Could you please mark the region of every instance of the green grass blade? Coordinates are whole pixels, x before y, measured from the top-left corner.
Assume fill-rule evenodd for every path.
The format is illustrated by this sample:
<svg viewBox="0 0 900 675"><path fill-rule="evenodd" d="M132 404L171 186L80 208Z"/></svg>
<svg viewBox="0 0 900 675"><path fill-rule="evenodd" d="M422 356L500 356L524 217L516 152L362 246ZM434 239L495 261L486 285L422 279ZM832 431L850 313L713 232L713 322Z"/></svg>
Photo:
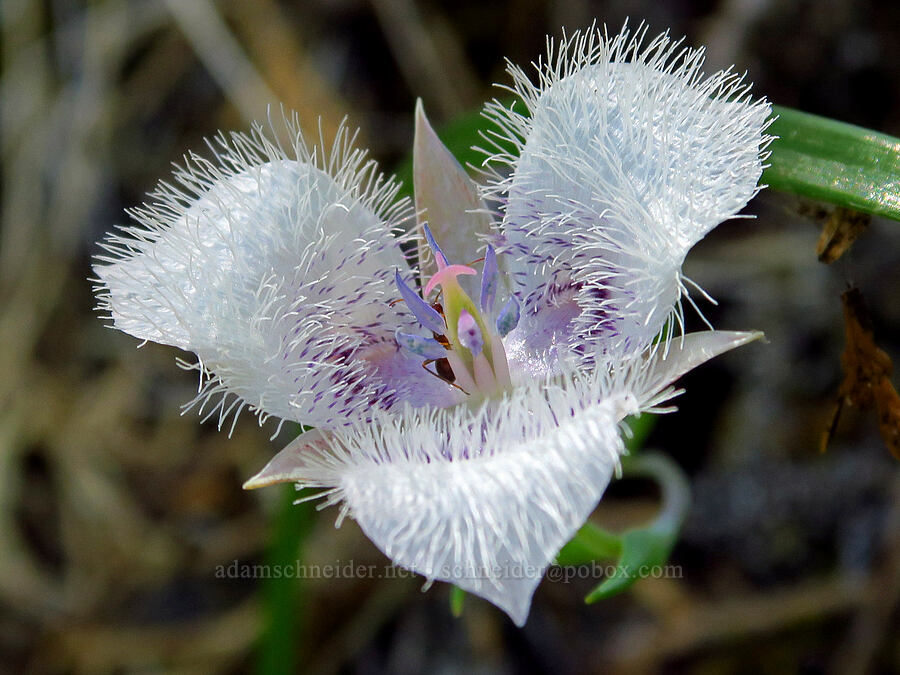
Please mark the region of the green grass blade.
<svg viewBox="0 0 900 675"><path fill-rule="evenodd" d="M303 631L304 609L302 581L293 575L283 574L273 575L263 580L260 591L263 611L263 627L257 650L256 674L261 675L284 675L297 672L301 655L298 646ZM294 506L293 502L298 496L293 485L284 485L279 505L272 523L272 538L264 561L270 570L294 569L301 558L303 544L313 526L315 506L309 502Z"/></svg>
<svg viewBox="0 0 900 675"><path fill-rule="evenodd" d="M771 144L770 165L763 174L762 182L775 189L834 204L858 211L900 220L900 139L852 125L775 105L773 111L777 116L768 133L780 137Z"/></svg>

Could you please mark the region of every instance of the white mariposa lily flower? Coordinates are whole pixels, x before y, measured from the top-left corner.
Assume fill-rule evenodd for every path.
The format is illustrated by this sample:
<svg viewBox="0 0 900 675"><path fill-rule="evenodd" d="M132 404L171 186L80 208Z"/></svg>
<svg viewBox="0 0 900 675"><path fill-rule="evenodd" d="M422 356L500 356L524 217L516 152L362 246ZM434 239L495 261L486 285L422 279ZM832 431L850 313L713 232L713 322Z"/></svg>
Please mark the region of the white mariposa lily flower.
<svg viewBox="0 0 900 675"><path fill-rule="evenodd" d="M492 102L487 113L498 123L497 150L486 164L495 168L480 191L438 139L418 105L414 151L415 213L342 128L332 148L307 145L294 122L287 125L293 141L286 149L261 131L218 138L215 163L192 155L174 184L161 183L152 203L130 212L138 224L108 238L97 272L100 303L120 331L196 353L202 387L193 404L224 421L247 406L263 420L272 416L317 427L299 436L244 486L250 488L286 481L319 489L325 504L341 504L339 521L349 514L389 559L432 580L447 580L498 605L522 626L543 571L595 508L623 452L619 426L625 416L658 409L678 376L712 357L758 337L759 333L703 332L671 339L685 291L680 269L688 249L721 221L734 215L759 189L769 105L751 99L741 77L725 72L702 76L702 50L682 49L665 34L647 43L643 30L611 36L593 29L551 45L536 85L512 65L513 90L528 108L521 113ZM405 241L419 244L419 271L407 264ZM498 224L484 199L500 201ZM406 221L418 220L414 233L403 235Z"/></svg>

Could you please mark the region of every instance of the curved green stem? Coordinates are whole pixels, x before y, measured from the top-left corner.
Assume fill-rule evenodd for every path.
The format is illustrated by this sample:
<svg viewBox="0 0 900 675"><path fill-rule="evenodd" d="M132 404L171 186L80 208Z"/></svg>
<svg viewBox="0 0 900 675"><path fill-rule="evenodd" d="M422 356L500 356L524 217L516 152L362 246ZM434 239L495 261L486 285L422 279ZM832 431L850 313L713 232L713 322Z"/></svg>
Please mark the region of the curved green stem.
<svg viewBox="0 0 900 675"><path fill-rule="evenodd" d="M622 553L622 541L620 536L607 531L588 521L579 530L570 542L566 544L557 556L557 564L564 566L580 565L589 563L596 560L611 559L617 558Z"/></svg>
<svg viewBox="0 0 900 675"><path fill-rule="evenodd" d="M683 524L689 510L691 501L691 493L688 479L681 468L669 457L661 453L650 452L627 457L623 462L623 477L641 477L653 479L660 487L662 507L656 518L644 529L651 529L662 532L678 532Z"/></svg>
<svg viewBox="0 0 900 675"><path fill-rule="evenodd" d="M690 489L688 480L681 468L669 457L660 453L644 453L627 458L623 463L623 475L627 477L644 477L652 479L661 487L662 508L653 521L643 527L627 531L621 537L621 554L618 558L615 571L596 587L584 600L589 604L622 592L655 567L664 565L668 560L690 507Z"/></svg>
<svg viewBox="0 0 900 675"><path fill-rule="evenodd" d="M313 522L314 506L309 503L294 505L297 495L293 485L285 485L273 524L272 538L265 559L269 573L261 585L263 620L262 632L257 650L256 672L260 675L284 675L297 672L301 655L298 647L303 630L303 583L292 574L275 574L275 570L285 571L296 566L301 557L303 543L311 530Z"/></svg>

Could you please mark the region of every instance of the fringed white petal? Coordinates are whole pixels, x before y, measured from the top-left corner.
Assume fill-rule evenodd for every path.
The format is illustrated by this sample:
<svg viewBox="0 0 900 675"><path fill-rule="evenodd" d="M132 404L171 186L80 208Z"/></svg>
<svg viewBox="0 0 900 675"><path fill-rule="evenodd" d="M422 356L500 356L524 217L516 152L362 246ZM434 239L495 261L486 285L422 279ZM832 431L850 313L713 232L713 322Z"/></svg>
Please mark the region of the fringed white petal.
<svg viewBox="0 0 900 675"><path fill-rule="evenodd" d="M389 407L398 401L397 383L376 377L380 364L397 370L394 330L414 322L387 304L397 295L392 276L406 265L398 240L391 234L412 214L408 202L395 203L397 185L384 179L363 152L352 148L353 137L343 126L331 148L307 146L294 122L286 125L293 144L287 149L269 140L258 126L250 135L234 134L211 143L217 163L193 155L175 177L178 187L163 183L154 195L155 202L131 212L137 223L103 242L108 253L94 269L100 281L100 308L108 311L115 327L143 339L174 345L198 354L197 369L210 378L195 401L203 409L213 394L236 394L230 406L224 396L211 404L210 414L218 413L220 425L229 412L247 406L260 412L325 428L345 423L347 417L365 415L372 406Z"/></svg>
<svg viewBox="0 0 900 675"><path fill-rule="evenodd" d="M535 86L520 68L510 66L513 88L528 110L521 114L493 102L487 110L500 127L498 150L488 163L510 166L512 175L497 178L489 191L506 204L503 231L517 282L524 296L539 294L552 272L558 285L568 280L580 287L578 300L584 311L578 320L578 336L614 349L640 350L660 331L681 293L680 268L687 251L714 226L737 213L756 192L768 137L764 134L770 109L766 101L751 99L747 82L729 70L705 77L701 71L704 50L687 50L664 34L646 43L644 28L633 37L627 29L613 38L598 30L577 33L557 44L549 42L547 63L538 65L539 81Z"/></svg>
<svg viewBox="0 0 900 675"><path fill-rule="evenodd" d="M624 386L615 386L605 373L533 382L475 410L465 406L439 411L410 410L404 418L386 417L373 424L335 430L310 443L292 444L247 484L252 487L290 479L305 487L325 488L326 503L344 502L341 518L349 512L370 538L393 562L433 579L449 581L498 605L520 626L525 622L533 593L547 566L593 510L609 481L623 449L617 424L625 415L637 412L635 401Z"/></svg>
<svg viewBox="0 0 900 675"><path fill-rule="evenodd" d="M343 503L339 522L349 513L371 539L391 560L432 580L445 580L487 599L506 611L518 625L525 624L534 590L556 554L588 517L605 489L623 452L618 423L627 415L656 410L677 392L669 386L681 375L717 355L762 337L759 332L710 331L690 334L670 344L668 350L650 349L645 355L586 374L571 373L550 379L537 378L476 410L466 406L437 411L409 410L404 417L387 417L330 432L309 431L299 436L244 485L248 489L289 481L301 487L325 488L314 496L326 499L324 505Z"/></svg>
<svg viewBox="0 0 900 675"><path fill-rule="evenodd" d="M537 379L559 375L585 365L583 353L573 341L576 320L581 314L581 308L577 301L577 290L572 284L558 285L550 281L544 287L541 293L535 294L525 302L517 326L503 339L513 385L526 384Z"/></svg>

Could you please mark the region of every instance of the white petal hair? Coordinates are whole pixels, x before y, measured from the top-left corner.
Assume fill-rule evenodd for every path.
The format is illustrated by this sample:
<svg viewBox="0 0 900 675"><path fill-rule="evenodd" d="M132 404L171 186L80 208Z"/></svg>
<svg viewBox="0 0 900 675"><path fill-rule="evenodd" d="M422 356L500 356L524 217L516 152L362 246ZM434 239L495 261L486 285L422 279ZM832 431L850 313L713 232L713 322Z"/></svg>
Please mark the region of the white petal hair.
<svg viewBox="0 0 900 675"><path fill-rule="evenodd" d="M520 626L524 623L533 593L554 555L574 534L595 507L614 472L623 449L618 423L628 413L636 412L636 402L623 386L612 386L605 372L534 381L474 409L464 405L445 409L409 408L400 415L378 414L374 424L359 423L320 435L321 442L306 444L292 455L291 474L298 487L325 488L304 499L325 498L321 505L342 504L338 523L349 514L369 537L392 561L431 580L449 581L502 607Z"/></svg>
<svg viewBox="0 0 900 675"><path fill-rule="evenodd" d="M547 57L534 64L538 78L535 84L521 68L507 62L513 84L505 88L525 103L508 106L495 100L487 105L484 113L498 128L484 135L490 146L485 164L488 177L486 196L500 202L504 215L500 233L508 251L525 263L512 268L518 286L525 297L541 293L541 271L549 270L580 285L577 339L600 341L626 351L647 344L673 315L683 326L680 297L687 294L680 270L687 251L717 224L735 215L757 192L770 137L764 133L771 106L763 99L753 100L744 76L729 69L706 77L702 71L705 50L688 48L664 33L647 42L643 23L633 35L626 24L620 33L610 38L605 27L576 32L556 42L548 38Z"/></svg>
<svg viewBox="0 0 900 675"><path fill-rule="evenodd" d="M594 509L625 452L619 425L628 414L670 411L662 405L679 393L670 384L681 375L717 355L758 338L761 333L697 332L675 342L667 355L640 356L609 367L551 377L539 377L475 408L465 405L442 409L408 408L400 416L376 412L373 425L361 422L329 432L311 431L299 436L244 486L253 488L287 480L317 491L300 501L321 499L320 508L339 504L338 526L347 515L356 520L369 538L393 561L432 580L447 580L500 606L520 625L524 623L533 593L548 565Z"/></svg>
<svg viewBox="0 0 900 675"><path fill-rule="evenodd" d="M174 183L161 182L145 204L128 212L138 225L123 226L101 244L107 253L96 257L99 309L108 313L114 327L138 337L196 352L197 363L180 365L200 371L200 392L190 404L208 417L218 415L219 426L246 406L259 415L261 425L268 416L331 427L375 402L388 402L395 392L366 376L366 360L357 358L359 350L393 341L393 328L404 323L385 303L394 296L394 270L407 268L398 238L413 209L407 199L397 201L398 183L379 174L376 163L353 145L357 134L342 123L332 144L326 145L320 128L318 143L310 144L301 133L295 116L282 118L267 129L255 124L250 133L221 134L208 143L214 160L191 153L174 175ZM392 313L391 321L382 321L385 312Z"/></svg>

